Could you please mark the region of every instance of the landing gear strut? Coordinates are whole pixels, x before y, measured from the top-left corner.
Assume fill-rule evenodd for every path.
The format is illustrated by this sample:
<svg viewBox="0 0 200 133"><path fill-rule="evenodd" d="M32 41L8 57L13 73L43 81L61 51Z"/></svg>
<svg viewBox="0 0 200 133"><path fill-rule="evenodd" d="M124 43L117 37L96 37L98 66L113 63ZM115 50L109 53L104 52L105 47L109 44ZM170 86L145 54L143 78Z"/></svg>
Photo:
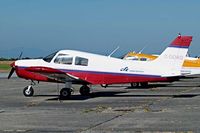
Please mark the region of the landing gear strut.
<svg viewBox="0 0 200 133"><path fill-rule="evenodd" d="M81 95L86 96L88 96L90 93L90 89L87 85L83 85L80 89L79 91Z"/></svg>
<svg viewBox="0 0 200 133"><path fill-rule="evenodd" d="M131 87L134 88L141 86L139 87L143 88L148 87L148 82L143 82L137 83L139 82L133 82L132 84L131 82Z"/></svg>
<svg viewBox="0 0 200 133"><path fill-rule="evenodd" d="M33 96L34 92L33 86L37 84L32 80L31 81L31 85L27 86L23 89L23 92L24 96L29 97Z"/></svg>

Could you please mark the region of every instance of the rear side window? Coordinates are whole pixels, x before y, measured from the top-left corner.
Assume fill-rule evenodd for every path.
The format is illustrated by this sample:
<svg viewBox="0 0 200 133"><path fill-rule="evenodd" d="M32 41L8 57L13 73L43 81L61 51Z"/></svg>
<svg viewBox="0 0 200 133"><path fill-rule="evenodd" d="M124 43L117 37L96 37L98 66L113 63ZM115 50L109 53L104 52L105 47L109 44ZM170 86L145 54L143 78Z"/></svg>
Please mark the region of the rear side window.
<svg viewBox="0 0 200 133"><path fill-rule="evenodd" d="M63 54L59 54L54 61L54 63L60 64L64 64L71 65L73 61L73 57L69 55Z"/></svg>
<svg viewBox="0 0 200 133"><path fill-rule="evenodd" d="M80 57L76 57L75 60L75 65L86 66L88 66L88 59Z"/></svg>

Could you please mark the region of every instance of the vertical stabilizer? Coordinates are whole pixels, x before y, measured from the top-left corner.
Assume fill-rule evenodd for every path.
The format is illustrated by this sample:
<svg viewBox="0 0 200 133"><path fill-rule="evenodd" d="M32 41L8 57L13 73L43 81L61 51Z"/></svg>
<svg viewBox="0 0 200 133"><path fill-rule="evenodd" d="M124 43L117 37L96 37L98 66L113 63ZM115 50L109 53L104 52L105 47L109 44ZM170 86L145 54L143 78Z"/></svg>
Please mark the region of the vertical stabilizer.
<svg viewBox="0 0 200 133"><path fill-rule="evenodd" d="M192 40L192 36L183 36L179 35L176 39L171 42L171 43L163 52L157 59L152 62L156 63L153 65L156 65L156 69L158 68L163 77L174 76L182 75L181 74L181 68L187 53Z"/></svg>

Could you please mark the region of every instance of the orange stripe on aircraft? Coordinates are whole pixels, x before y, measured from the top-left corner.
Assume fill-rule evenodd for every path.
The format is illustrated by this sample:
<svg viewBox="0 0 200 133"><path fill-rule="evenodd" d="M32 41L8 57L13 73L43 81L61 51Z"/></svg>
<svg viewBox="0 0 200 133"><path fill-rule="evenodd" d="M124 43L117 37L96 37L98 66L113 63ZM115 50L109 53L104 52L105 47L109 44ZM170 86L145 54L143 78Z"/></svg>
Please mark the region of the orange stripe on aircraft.
<svg viewBox="0 0 200 133"><path fill-rule="evenodd" d="M155 55L147 54L142 53L130 52L123 58L131 57L135 57L137 60L141 60L141 62L144 58L148 60L147 61L153 60L157 58L159 56ZM183 65L183 67L191 67L200 68L200 59L198 58L193 58L189 59L185 59Z"/></svg>

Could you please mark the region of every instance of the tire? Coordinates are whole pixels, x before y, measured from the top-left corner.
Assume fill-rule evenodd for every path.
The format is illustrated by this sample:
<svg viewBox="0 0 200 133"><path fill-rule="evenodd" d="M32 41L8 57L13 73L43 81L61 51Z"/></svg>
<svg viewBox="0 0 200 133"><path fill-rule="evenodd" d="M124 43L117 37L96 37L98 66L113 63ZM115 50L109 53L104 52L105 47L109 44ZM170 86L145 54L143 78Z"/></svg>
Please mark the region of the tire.
<svg viewBox="0 0 200 133"><path fill-rule="evenodd" d="M34 91L32 86L28 86L24 88L23 92L24 96L29 97L33 96L34 92Z"/></svg>
<svg viewBox="0 0 200 133"><path fill-rule="evenodd" d="M81 87L79 91L82 96L88 96L90 93L90 88L86 85L85 85Z"/></svg>
<svg viewBox="0 0 200 133"><path fill-rule="evenodd" d="M60 98L62 99L66 99L70 98L71 94L71 89L69 88L62 88L60 92Z"/></svg>
<svg viewBox="0 0 200 133"><path fill-rule="evenodd" d="M135 88L139 86L139 83L134 82L132 83L131 84L131 88Z"/></svg>
<svg viewBox="0 0 200 133"><path fill-rule="evenodd" d="M142 88L148 87L148 82L141 82L140 84Z"/></svg>

